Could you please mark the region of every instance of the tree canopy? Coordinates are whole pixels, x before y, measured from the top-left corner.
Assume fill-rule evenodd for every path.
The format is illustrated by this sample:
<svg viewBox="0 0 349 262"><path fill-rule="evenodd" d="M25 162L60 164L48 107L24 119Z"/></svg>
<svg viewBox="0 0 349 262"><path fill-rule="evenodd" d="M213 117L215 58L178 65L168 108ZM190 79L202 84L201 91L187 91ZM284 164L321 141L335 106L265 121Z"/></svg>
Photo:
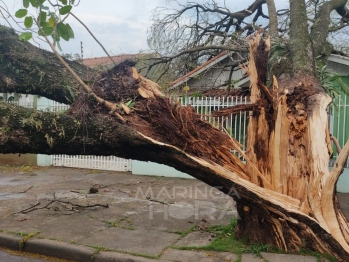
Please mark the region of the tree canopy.
<svg viewBox="0 0 349 262"><path fill-rule="evenodd" d="M169 72L176 76L182 76L207 60L225 50L232 51L237 55L232 63L233 68L240 63L246 61L248 52L248 42L254 33L263 31L270 34L280 50L281 43L288 43L293 50L288 59L294 58L299 66L307 70L311 69L315 58L325 58L335 49L342 51L346 51L346 45L349 15L346 0L316 1L289 1L292 5L277 9L273 0L256 0L247 4L245 8L238 10L233 9L235 3L231 1L199 1L195 2L189 1L185 3L178 2L178 8L172 9L165 7L159 7L153 11L152 25L149 31L148 41L149 47L162 55L156 63L167 63ZM297 51L300 48L294 48L295 45L306 45L311 41L312 47L307 49L307 53L303 54ZM296 43L292 43L293 39L297 39Z"/></svg>

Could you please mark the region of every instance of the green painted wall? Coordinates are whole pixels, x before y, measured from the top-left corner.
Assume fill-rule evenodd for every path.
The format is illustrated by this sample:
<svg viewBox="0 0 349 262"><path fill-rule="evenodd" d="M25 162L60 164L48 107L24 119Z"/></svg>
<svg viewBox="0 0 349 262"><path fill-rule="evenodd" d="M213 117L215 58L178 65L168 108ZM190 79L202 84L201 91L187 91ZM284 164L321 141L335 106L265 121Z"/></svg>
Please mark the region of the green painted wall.
<svg viewBox="0 0 349 262"><path fill-rule="evenodd" d="M349 96L344 96L344 95L339 99L337 99L334 101L337 106L333 106L331 110L331 114L333 115L332 126L331 131L334 136L339 140L339 144L343 147L349 137ZM346 77L342 77L342 81L349 86L349 76L344 76ZM337 152L335 148L334 147L334 152L335 150L334 156L336 156Z"/></svg>

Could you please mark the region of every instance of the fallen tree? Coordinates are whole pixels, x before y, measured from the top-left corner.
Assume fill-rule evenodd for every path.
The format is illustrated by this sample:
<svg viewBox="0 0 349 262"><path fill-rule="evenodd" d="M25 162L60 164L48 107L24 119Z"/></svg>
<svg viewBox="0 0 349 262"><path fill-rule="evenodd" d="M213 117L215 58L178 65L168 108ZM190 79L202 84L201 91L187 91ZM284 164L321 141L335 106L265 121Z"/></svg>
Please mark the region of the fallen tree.
<svg viewBox="0 0 349 262"><path fill-rule="evenodd" d="M228 194L233 186L239 195L232 195L236 201L240 218L237 228L237 236L267 244L271 244L288 251L296 251L304 247L331 254L341 261L349 261L349 229L347 221L335 200L335 185L349 152L349 144L343 148L332 172L328 171L329 152L331 152L330 139L327 129L327 116L326 109L331 100L314 76L314 56L309 39L292 45L293 60L288 69L291 74L287 77L268 72L268 57L271 47L270 40L256 35L250 46L250 60L246 71L250 75L252 111L249 122L247 152L242 152L238 142L200 119L190 106L183 107L170 101L162 95L157 85L138 74L130 62L123 63L106 72L95 72L75 63L70 63L92 90L85 89L61 67L54 55L17 40L17 36L11 29L0 26L2 58L0 64L3 69L0 74L0 91L7 92L18 90L22 93L38 94L64 103L71 103L70 111L57 113L43 112L0 103L0 153L88 154L111 155L166 164L187 173ZM231 153L232 149L244 156L248 162L244 163L236 155ZM269 75L273 79L271 89L266 86ZM297 28L292 34L308 35ZM306 28L306 21L300 21L299 27ZM302 5L302 1L295 0L294 5ZM300 7L295 6L293 12L298 11Z"/></svg>

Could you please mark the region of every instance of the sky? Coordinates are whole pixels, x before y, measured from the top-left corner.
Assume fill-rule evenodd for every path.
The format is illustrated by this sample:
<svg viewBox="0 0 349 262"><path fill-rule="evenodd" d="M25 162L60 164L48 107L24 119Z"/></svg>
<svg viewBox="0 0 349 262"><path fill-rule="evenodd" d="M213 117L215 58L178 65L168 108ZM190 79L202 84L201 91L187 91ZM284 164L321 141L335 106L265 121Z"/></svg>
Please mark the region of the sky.
<svg viewBox="0 0 349 262"><path fill-rule="evenodd" d="M152 10L159 6L167 7L171 8L176 6L175 2L167 0L80 0L79 6L73 8L72 12L89 27L92 32L105 47L110 54L115 55L126 53L132 53L145 52L149 49L147 43L147 31L151 24L151 20ZM83 42L83 58L105 56L104 52L79 22L72 18L67 20L73 29L76 37L66 42L62 39L61 44L64 53L75 54L81 52L81 46L80 42ZM6 5L9 11L13 16L17 9L22 8L22 0L0 0L0 7ZM233 10L241 10L254 1L252 0L240 1L238 0L225 0ZM48 45L41 41L38 41L40 47L48 49ZM284 0L276 0L277 5L284 4L289 1ZM0 19L1 24L6 25L5 19ZM185 0L178 0L184 4ZM218 0L217 2L224 2L224 0ZM23 19L18 19L18 21L23 21Z"/></svg>

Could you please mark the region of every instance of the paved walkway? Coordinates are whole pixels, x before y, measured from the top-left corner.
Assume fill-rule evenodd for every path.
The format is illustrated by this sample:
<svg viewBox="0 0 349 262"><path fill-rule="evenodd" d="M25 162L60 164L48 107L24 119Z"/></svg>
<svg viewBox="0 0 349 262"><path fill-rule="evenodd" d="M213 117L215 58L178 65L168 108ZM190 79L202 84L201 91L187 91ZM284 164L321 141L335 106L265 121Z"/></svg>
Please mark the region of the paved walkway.
<svg viewBox="0 0 349 262"><path fill-rule="evenodd" d="M105 172L63 168L48 168L32 172L0 172L0 246L18 250L21 242L24 251L63 258L75 261L188 261L234 261L239 259L238 255L228 252L224 252L188 250L181 250L185 247L200 247L210 245L220 233L206 230L213 226L228 225L232 218L238 218L234 201L216 189L208 186L195 179L166 178L162 177L138 176L127 173ZM241 262L280 261L316 262L316 257L262 253L260 257L244 253L241 257ZM348 206L347 198L344 194L340 200ZM96 193L89 193L91 187L95 189Z"/></svg>

